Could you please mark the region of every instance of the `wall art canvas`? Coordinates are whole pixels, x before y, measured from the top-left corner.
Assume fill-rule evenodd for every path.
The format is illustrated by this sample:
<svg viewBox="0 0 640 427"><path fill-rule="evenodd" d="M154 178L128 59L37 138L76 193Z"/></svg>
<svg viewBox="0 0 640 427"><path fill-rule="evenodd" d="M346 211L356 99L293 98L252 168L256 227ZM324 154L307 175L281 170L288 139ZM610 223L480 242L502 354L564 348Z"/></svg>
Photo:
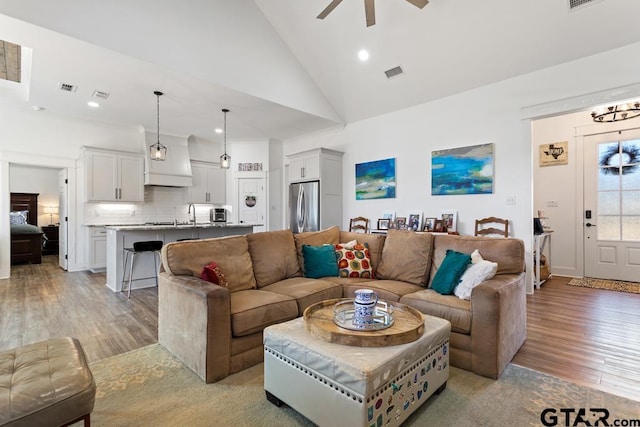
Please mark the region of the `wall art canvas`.
<svg viewBox="0 0 640 427"><path fill-rule="evenodd" d="M567 140L562 142L558 142L547 144L540 145L539 158L540 156L540 166L567 165L568 163L568 144Z"/></svg>
<svg viewBox="0 0 640 427"><path fill-rule="evenodd" d="M494 143L442 150L433 151L431 160L432 182L432 195L488 194L493 193L493 175Z"/></svg>
<svg viewBox="0 0 640 427"><path fill-rule="evenodd" d="M395 157L388 159L355 164L356 183L356 200L392 198L396 198L396 176Z"/></svg>

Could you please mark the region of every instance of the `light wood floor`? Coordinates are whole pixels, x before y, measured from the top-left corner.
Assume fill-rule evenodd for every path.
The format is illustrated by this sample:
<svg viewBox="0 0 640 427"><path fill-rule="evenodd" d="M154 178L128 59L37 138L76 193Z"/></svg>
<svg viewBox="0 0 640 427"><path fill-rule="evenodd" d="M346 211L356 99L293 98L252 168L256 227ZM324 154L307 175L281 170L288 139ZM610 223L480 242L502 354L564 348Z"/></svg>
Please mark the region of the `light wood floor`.
<svg viewBox="0 0 640 427"><path fill-rule="evenodd" d="M552 278L527 299L528 322L526 342L514 359L513 363L575 382L640 401L640 295L567 286L568 278ZM85 272L68 273L58 268L56 256L45 256L43 264L13 266L11 279L0 280L0 351L57 336L74 336L81 340L90 362L122 353L157 342L157 290L153 288L133 291L129 301L124 294L114 293L105 286L105 275Z"/></svg>

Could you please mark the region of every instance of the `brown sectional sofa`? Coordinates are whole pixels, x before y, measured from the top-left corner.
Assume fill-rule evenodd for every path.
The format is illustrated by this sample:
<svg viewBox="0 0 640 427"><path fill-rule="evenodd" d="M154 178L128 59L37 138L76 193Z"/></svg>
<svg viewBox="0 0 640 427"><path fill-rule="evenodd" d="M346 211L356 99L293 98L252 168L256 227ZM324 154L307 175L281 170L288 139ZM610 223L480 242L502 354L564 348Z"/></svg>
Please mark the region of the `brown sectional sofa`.
<svg viewBox="0 0 640 427"><path fill-rule="evenodd" d="M265 327L301 316L306 307L322 300L353 296L355 290L363 287L374 289L382 300L399 302L413 306L422 312L449 320L452 325L450 361L452 365L492 378L497 378L524 342L526 337L526 299L524 265L524 245L521 240L447 235L390 230L387 235L348 233L335 227L317 232L294 234L289 230L274 231L239 236L168 243L162 250L163 269L159 276L159 342L181 360L208 384L263 361L262 331ZM368 243L375 279L327 277L319 279L305 278L303 272L302 245L336 244L356 239L360 243ZM454 295L442 295L428 288L448 249L469 253L478 249L483 258L498 263L498 271L495 277L474 288L470 300L462 300ZM226 276L228 288L199 279L203 266L215 261Z"/></svg>

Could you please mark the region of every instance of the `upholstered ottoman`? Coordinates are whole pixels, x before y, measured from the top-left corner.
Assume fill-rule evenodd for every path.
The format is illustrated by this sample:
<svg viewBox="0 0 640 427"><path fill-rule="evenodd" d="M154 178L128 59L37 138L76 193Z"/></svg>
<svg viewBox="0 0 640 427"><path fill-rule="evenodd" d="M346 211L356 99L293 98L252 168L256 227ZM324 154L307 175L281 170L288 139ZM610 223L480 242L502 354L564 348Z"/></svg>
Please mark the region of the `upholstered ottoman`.
<svg viewBox="0 0 640 427"><path fill-rule="evenodd" d="M271 326L264 330L264 386L268 400L277 405L283 402L320 426L398 426L434 393L444 389L449 375L449 341L451 326L447 320L425 315L424 320L425 331L421 337L410 343L384 347L358 347L326 342L307 332L303 318Z"/></svg>
<svg viewBox="0 0 640 427"><path fill-rule="evenodd" d="M96 387L83 350L76 339L67 337L53 339L6 351L0 353L0 426L62 426L84 420L85 426L90 425L90 414L94 406Z"/></svg>

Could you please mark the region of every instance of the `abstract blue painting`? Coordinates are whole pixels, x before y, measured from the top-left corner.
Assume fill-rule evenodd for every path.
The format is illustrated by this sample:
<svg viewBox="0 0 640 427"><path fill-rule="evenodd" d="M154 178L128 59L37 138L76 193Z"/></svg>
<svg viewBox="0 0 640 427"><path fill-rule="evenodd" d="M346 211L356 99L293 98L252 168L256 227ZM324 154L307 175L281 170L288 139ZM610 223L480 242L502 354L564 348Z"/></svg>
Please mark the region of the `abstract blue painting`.
<svg viewBox="0 0 640 427"><path fill-rule="evenodd" d="M356 200L391 198L396 198L396 186L395 157L388 159L355 164L356 185Z"/></svg>
<svg viewBox="0 0 640 427"><path fill-rule="evenodd" d="M437 151L432 151L432 195L486 194L493 193L493 144L478 145Z"/></svg>

